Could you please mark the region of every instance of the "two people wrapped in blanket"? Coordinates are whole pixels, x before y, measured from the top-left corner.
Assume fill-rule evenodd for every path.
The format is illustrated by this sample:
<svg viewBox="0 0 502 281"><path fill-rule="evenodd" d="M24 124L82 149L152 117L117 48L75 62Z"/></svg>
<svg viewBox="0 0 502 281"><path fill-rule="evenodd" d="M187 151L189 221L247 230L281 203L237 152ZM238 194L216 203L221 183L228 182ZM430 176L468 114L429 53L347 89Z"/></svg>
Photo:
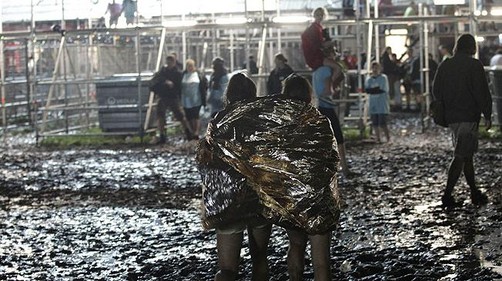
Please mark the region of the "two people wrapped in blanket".
<svg viewBox="0 0 502 281"><path fill-rule="evenodd" d="M252 264L252 280L269 280L269 272L266 253L272 224L286 228L290 242L287 260L290 280L303 280L306 242L311 242L315 280L330 280L330 246L331 232L338 223L341 202L337 187L337 170L339 158L330 122L311 105L313 97L311 84L303 77L293 74L284 80L283 94L256 98L256 87L253 81L242 73L237 73L230 80L225 97L226 107L209 123L205 139L199 142L196 157L203 184L203 213L202 222L205 229L216 229L219 270L214 280L236 280L238 273L243 232L247 228Z"/></svg>

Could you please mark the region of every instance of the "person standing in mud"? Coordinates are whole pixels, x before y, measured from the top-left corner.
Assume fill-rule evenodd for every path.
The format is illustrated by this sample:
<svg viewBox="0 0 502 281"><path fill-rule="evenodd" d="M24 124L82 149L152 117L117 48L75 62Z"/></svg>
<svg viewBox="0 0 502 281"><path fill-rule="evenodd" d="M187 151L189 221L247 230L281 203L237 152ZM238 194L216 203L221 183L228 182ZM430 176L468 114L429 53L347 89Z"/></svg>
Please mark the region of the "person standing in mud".
<svg viewBox="0 0 502 281"><path fill-rule="evenodd" d="M235 202L234 209L227 211L226 219L219 219L219 223L211 226L216 228L217 249L219 270L215 277L214 281L236 280L240 261L240 255L243 239L243 233L247 228L249 243L249 249L252 261L252 281L269 280L269 271L267 257L267 250L272 224L259 214L260 204L258 200L255 201L251 187L247 186L247 181L243 176L226 164L213 153L207 140L211 135L211 127L217 126L218 122L232 109L240 103L256 99L256 85L245 73L236 73L230 78L225 95L225 109L217 113L213 120L209 123L206 139L199 142L197 157L199 164L199 170L210 168L214 171L205 173L207 175L217 175L217 179L210 176L203 177L203 182L217 182L222 184L205 187L203 193L205 208L203 222L206 226L210 224L211 219L208 215L211 208L220 208L216 202L220 202L228 208L232 208L232 203L227 203L233 200L224 197L238 192L241 196L234 201L243 200L247 202ZM213 172L220 169L223 173ZM227 178L222 182L221 177Z"/></svg>
<svg viewBox="0 0 502 281"><path fill-rule="evenodd" d="M294 71L288 63L286 58L281 52L275 55L274 61L275 63L275 68L271 72L268 78L267 83L267 94L272 95L281 93L282 89L282 83L284 79L294 72Z"/></svg>
<svg viewBox="0 0 502 281"><path fill-rule="evenodd" d="M453 57L440 64L433 83L433 95L436 100L441 101L444 107L445 119L452 134L454 149L454 156L448 171L448 177L445 190L441 200L444 207L456 206L456 202L452 195L454 187L463 172L470 189L470 197L473 204L480 205L488 203L487 196L478 189L475 182L475 172L473 164L473 157L478 147L478 131L482 113L484 117L486 130L491 129L492 100L483 65L479 60L473 58L477 51L476 39L470 34L463 34L457 39Z"/></svg>
<svg viewBox="0 0 502 281"><path fill-rule="evenodd" d="M209 86L209 95L207 103L209 105L212 117L214 117L216 113L224 108L223 95L229 81L228 78L228 72L224 65L224 61L221 57L217 57L212 61L213 68L213 72L210 77Z"/></svg>
<svg viewBox="0 0 502 281"><path fill-rule="evenodd" d="M365 83L366 91L369 95L369 113L378 143L381 143L381 133L385 133L386 141L390 142L390 133L387 124L387 119L389 112L389 84L387 76L381 73L381 64L375 61L371 66L371 73L366 79Z"/></svg>
<svg viewBox="0 0 502 281"><path fill-rule="evenodd" d="M200 111L201 107L206 105L206 100L207 86L208 82L203 73L198 71L195 65L195 61L191 59L186 59L186 68L183 73L181 87L181 102L184 109L185 115L189 123L191 130L195 136L199 136L200 120Z"/></svg>
<svg viewBox="0 0 502 281"><path fill-rule="evenodd" d="M291 281L299 280L303 280L303 276L305 264L305 252L308 240L311 244L311 256L314 269L314 280L318 281L325 280L331 280L330 251L331 230L326 232L314 235L308 235L305 231L295 228L287 228L287 233L289 240L289 245L287 257L288 270L289 276ZM299 75L291 74L284 81L283 96L296 100L302 101L307 104L311 104L313 99L313 90L308 80Z"/></svg>
<svg viewBox="0 0 502 281"><path fill-rule="evenodd" d="M340 122L335 110L337 105L332 102L333 98L337 93L335 90L344 78L342 67L335 62L335 67L329 66L325 64L320 67L313 72L312 81L314 92L318 100L318 110L330 120L332 127L338 146L338 152L340 156L340 161L342 172L345 176L352 174L350 173L346 159L346 151L345 149L343 132L341 127ZM332 61L335 61L336 52L334 48L330 46L323 49L323 53L326 58Z"/></svg>
<svg viewBox="0 0 502 281"><path fill-rule="evenodd" d="M155 73L150 82L150 90L154 92L158 99L157 108L157 127L159 134L158 144L162 144L166 143L166 130L165 132L166 115L167 109L171 110L174 116L181 124L188 140L196 138L190 127L181 104L181 92L182 72L177 69L175 58L170 54L166 59L166 65L162 67L159 71Z"/></svg>

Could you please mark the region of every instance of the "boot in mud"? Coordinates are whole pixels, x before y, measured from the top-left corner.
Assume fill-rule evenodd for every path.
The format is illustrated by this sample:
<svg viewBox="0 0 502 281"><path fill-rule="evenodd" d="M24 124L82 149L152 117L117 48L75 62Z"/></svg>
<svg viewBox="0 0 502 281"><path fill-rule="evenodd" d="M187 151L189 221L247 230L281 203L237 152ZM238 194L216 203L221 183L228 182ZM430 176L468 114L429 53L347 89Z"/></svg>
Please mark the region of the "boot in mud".
<svg viewBox="0 0 502 281"><path fill-rule="evenodd" d="M442 206L446 208L451 208L459 205L455 200L451 194L444 194L441 199L442 203Z"/></svg>
<svg viewBox="0 0 502 281"><path fill-rule="evenodd" d="M166 135L162 134L159 136L159 138L156 144L165 144L166 142Z"/></svg>
<svg viewBox="0 0 502 281"><path fill-rule="evenodd" d="M480 191L478 190L476 190L471 192L471 198L472 204L477 205L484 205L488 203L488 199L486 195Z"/></svg>
<svg viewBox="0 0 502 281"><path fill-rule="evenodd" d="M194 134L191 130L187 128L186 130L185 128L185 136L186 140L190 141L191 140L198 140L199 138L198 136Z"/></svg>

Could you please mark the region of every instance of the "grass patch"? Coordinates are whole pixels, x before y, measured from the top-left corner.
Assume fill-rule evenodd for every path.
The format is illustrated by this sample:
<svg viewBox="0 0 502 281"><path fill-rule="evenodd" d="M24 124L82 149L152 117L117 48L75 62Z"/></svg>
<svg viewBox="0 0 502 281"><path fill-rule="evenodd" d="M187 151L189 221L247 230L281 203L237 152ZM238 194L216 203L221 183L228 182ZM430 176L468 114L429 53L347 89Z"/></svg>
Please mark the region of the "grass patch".
<svg viewBox="0 0 502 281"><path fill-rule="evenodd" d="M491 127L490 130L487 131L484 126L480 124L479 134L480 138L485 139L491 139L502 140L502 135L501 126L498 126L492 125L492 129Z"/></svg>
<svg viewBox="0 0 502 281"><path fill-rule="evenodd" d="M39 144L43 146L52 147L86 146L118 145L127 144L140 144L149 143L153 137L153 134L147 134L142 138L138 135L105 135L100 128L92 128L82 131L80 131L74 134L64 134L56 136L50 136L44 137L40 140Z"/></svg>
<svg viewBox="0 0 502 281"><path fill-rule="evenodd" d="M370 130L369 126L367 126L361 136L361 132L359 129L355 128L342 128L343 133L344 135L344 139L347 141L351 141L360 140L368 138L370 134Z"/></svg>

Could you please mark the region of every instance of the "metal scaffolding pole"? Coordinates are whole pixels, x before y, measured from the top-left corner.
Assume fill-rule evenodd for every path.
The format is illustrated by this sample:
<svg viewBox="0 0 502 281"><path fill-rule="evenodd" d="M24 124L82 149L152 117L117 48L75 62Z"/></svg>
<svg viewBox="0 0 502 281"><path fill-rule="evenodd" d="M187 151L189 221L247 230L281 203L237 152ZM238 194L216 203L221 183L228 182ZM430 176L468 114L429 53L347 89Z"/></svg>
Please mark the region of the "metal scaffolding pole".
<svg viewBox="0 0 502 281"><path fill-rule="evenodd" d="M6 92L5 85L5 71L4 50L4 42L3 38L0 38L0 70L1 92L2 117L4 141L6 140L7 129L6 110L6 95L5 90ZM3 28L2 13L1 14L2 6L2 1L0 1L0 32L3 32Z"/></svg>
<svg viewBox="0 0 502 281"><path fill-rule="evenodd" d="M160 44L158 50L158 54L156 63L155 72L159 71L161 66L163 53L162 50L164 49L166 34L166 29L164 28L161 33L161 37ZM144 124L143 129L145 132L148 128L148 124L149 125L153 107L154 99L154 95L155 95L153 91L150 91L147 110Z"/></svg>

